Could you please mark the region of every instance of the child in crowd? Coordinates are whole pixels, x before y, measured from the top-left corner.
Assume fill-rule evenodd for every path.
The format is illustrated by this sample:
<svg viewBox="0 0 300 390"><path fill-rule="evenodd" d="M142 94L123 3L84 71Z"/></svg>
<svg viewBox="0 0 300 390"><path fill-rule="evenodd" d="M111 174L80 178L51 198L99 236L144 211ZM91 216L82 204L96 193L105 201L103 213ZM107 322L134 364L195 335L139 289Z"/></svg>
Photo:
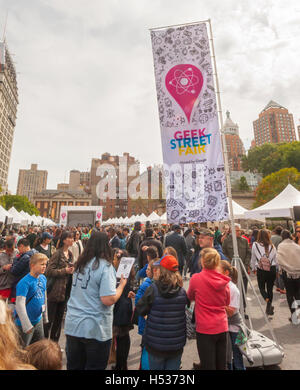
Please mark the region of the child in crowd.
<svg viewBox="0 0 300 390"><path fill-rule="evenodd" d="M148 353L149 366L150 370L179 370L184 346L186 342L186 320L185 307L188 302L185 290L182 288L183 284L182 278L178 270L179 267L178 262L174 256L167 255L153 263L153 275L154 283L148 288L143 296L137 303L136 309L141 316L147 316L146 326L143 337L143 343Z"/></svg>
<svg viewBox="0 0 300 390"><path fill-rule="evenodd" d="M131 296L130 293L133 290L135 275L133 267L127 281L127 282L121 295L119 299L115 304L113 312L113 336L115 337L116 345L116 365L113 369L120 370L128 370L127 361L129 353L130 347L130 331L134 328L131 322L132 314L133 313ZM113 265L114 265L116 272L118 268L122 257L128 257L128 253L126 250L118 249L117 250L114 255Z"/></svg>
<svg viewBox="0 0 300 390"><path fill-rule="evenodd" d="M219 272L221 258L218 252L212 248L206 248L201 251L201 259L202 271L193 275L190 281L189 289L187 293L188 299L195 302L195 313L196 327L197 347L201 365L201 370L226 370L226 352L228 325L228 321L225 307L230 305L230 293L229 286L230 278L224 275Z"/></svg>
<svg viewBox="0 0 300 390"><path fill-rule="evenodd" d="M39 370L62 370L62 353L59 344L49 339L43 339L32 344L26 347L27 354L26 357L26 362L34 367Z"/></svg>
<svg viewBox="0 0 300 390"><path fill-rule="evenodd" d="M222 260L220 265L220 269L223 275L225 275L231 278L231 281L229 282L230 294L230 304L225 309L227 313L228 317L229 333L230 338L232 347L233 363L233 367L231 362L229 368L232 369L234 367L235 370L245 370L243 361L243 357L238 347L235 343L240 327L243 322L242 318L239 312L240 306L240 294L239 290L237 286L238 276L238 272L236 268L232 266L228 261Z"/></svg>
<svg viewBox="0 0 300 390"><path fill-rule="evenodd" d="M147 254L148 263L146 271L147 278L145 279L139 288L135 296L135 306L136 306L138 302L143 296L144 295L147 288L151 286L153 282L153 265L155 261L156 260L149 260ZM142 345L142 352L141 365L141 369L149 369L148 356L148 354L143 344ZM143 336L145 328L146 322L145 318L142 316L138 316L138 334L142 336ZM152 248L151 246L148 250Z"/></svg>
<svg viewBox="0 0 300 390"><path fill-rule="evenodd" d="M47 280L45 276L43 275L46 269L48 259L46 255L39 253L35 253L30 259L30 273L21 279L16 288L16 309L14 313L16 324L20 332L21 337L25 346L27 346L33 342L44 338L43 319L43 312L45 321L47 323L47 310L46 287Z"/></svg>

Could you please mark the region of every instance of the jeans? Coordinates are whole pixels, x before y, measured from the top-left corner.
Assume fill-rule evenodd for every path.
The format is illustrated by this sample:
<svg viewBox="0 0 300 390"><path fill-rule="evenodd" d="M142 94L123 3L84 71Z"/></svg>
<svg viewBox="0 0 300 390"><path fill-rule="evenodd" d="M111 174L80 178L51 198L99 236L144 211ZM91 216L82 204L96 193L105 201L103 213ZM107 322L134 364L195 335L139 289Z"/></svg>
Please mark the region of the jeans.
<svg viewBox="0 0 300 390"><path fill-rule="evenodd" d="M233 363L234 369L237 370L245 370L244 364L243 361L243 356L238 347L235 343L236 338L238 334L238 332L229 332L230 337L232 345Z"/></svg>
<svg viewBox="0 0 300 390"><path fill-rule="evenodd" d="M286 290L286 296L289 307L292 315L295 312L296 308L292 308L292 303L293 305L294 300L299 301L300 301L300 278L296 279L292 279L287 277L286 272L283 272L282 275L284 282Z"/></svg>
<svg viewBox="0 0 300 390"><path fill-rule="evenodd" d="M203 334L196 332L197 342L197 347L200 360L200 364L201 370L226 370L226 361L227 339L227 331L219 334Z"/></svg>
<svg viewBox="0 0 300 390"><path fill-rule="evenodd" d="M29 334L27 334L22 331L22 327L18 326L17 326L20 336L25 347L37 341L44 339L43 319L41 319L37 324L33 326L33 331Z"/></svg>
<svg viewBox="0 0 300 390"><path fill-rule="evenodd" d="M101 342L95 339L89 339L77 337L66 335L66 346L67 366L67 370L105 370L107 366L109 357L111 344L112 340L111 339L104 342Z"/></svg>
<svg viewBox="0 0 300 390"><path fill-rule="evenodd" d="M49 322L45 327L45 336L47 339L50 335L50 339L56 342L58 342L60 337L63 318L65 308L66 304L65 302L56 302L48 301L48 316Z"/></svg>
<svg viewBox="0 0 300 390"><path fill-rule="evenodd" d="M176 356L172 357L162 357L155 355L154 355L149 352L148 353L149 369L152 370L178 370L180 369L182 353Z"/></svg>
<svg viewBox="0 0 300 390"><path fill-rule="evenodd" d="M262 270L258 268L257 269L257 280L259 289L261 294L265 301L268 298L271 303L273 299L273 288L276 277L276 267L272 266L269 271Z"/></svg>

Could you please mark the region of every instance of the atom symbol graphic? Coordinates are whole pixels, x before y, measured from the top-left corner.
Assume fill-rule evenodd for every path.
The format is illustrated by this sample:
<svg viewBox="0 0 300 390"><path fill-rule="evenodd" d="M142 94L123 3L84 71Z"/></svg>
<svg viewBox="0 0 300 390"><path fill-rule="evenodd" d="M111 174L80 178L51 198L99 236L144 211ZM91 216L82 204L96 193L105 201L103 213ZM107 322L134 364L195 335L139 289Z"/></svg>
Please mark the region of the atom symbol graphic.
<svg viewBox="0 0 300 390"><path fill-rule="evenodd" d="M176 69L174 73L174 78L168 83L175 87L176 87L176 94L181 95L185 93L195 94L196 92L194 88L193 87L199 83L199 79L198 77L194 75L193 70L192 68L188 68L188 69L184 71Z"/></svg>

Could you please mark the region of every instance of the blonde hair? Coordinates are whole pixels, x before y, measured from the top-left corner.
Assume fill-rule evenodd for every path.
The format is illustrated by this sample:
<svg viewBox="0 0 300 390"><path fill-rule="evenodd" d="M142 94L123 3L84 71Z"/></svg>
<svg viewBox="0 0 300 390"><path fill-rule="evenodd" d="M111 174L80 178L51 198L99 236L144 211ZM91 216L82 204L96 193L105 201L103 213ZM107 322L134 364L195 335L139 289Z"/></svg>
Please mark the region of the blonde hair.
<svg viewBox="0 0 300 390"><path fill-rule="evenodd" d="M221 259L219 253L213 248L204 248L201 252L201 258L203 263L203 267L206 269L208 269L212 270L217 268L220 264Z"/></svg>
<svg viewBox="0 0 300 390"><path fill-rule="evenodd" d="M27 369L29 368L34 369L30 366L24 366L24 361L26 353L22 348L20 344L19 334L17 329L13 321L12 315L6 304L4 300L0 299L0 370L6 370Z"/></svg>
<svg viewBox="0 0 300 390"><path fill-rule="evenodd" d="M31 365L33 365L36 369L41 370L62 370L62 353L59 344L51 340L43 339L30 345L26 347L27 354L26 358L26 362Z"/></svg>
<svg viewBox="0 0 300 390"><path fill-rule="evenodd" d="M238 280L238 272L236 268L237 267L232 266L229 262L225 260L221 260L220 266L223 271L227 271L229 272L229 276L234 284L237 284Z"/></svg>
<svg viewBox="0 0 300 390"><path fill-rule="evenodd" d="M30 262L30 266L42 262L46 260L47 261L49 260L47 256L45 254L39 253L35 253L32 257L31 255Z"/></svg>
<svg viewBox="0 0 300 390"><path fill-rule="evenodd" d="M166 253L167 250L168 254L175 257L178 262L178 257L177 252L173 247L169 246L170 247L166 247L163 253L163 254L167 254Z"/></svg>
<svg viewBox="0 0 300 390"><path fill-rule="evenodd" d="M161 266L158 266L160 270L159 282L166 285L171 285L174 287L178 286L183 287L183 282L181 274L177 271L176 272L172 271L170 271L167 269Z"/></svg>

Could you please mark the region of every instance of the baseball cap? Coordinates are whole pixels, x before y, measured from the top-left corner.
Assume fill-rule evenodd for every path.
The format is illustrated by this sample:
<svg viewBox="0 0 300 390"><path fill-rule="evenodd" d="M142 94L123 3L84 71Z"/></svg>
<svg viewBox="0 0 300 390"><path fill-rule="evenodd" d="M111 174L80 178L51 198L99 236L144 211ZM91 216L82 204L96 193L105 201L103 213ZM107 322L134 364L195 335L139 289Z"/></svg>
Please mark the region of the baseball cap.
<svg viewBox="0 0 300 390"><path fill-rule="evenodd" d="M177 230L181 230L181 228L178 224L174 224L172 227L173 232L174 231Z"/></svg>
<svg viewBox="0 0 300 390"><path fill-rule="evenodd" d="M202 235L213 237L214 237L214 233L209 230L209 229L204 228L202 229L201 229L199 233Z"/></svg>
<svg viewBox="0 0 300 390"><path fill-rule="evenodd" d="M42 240L48 239L52 239L53 238L52 235L51 236L49 232L44 232L42 235Z"/></svg>
<svg viewBox="0 0 300 390"><path fill-rule="evenodd" d="M174 272L178 271L178 262L174 256L170 255L165 255L159 260L157 261L152 265L156 266L160 266L169 270L170 271Z"/></svg>

